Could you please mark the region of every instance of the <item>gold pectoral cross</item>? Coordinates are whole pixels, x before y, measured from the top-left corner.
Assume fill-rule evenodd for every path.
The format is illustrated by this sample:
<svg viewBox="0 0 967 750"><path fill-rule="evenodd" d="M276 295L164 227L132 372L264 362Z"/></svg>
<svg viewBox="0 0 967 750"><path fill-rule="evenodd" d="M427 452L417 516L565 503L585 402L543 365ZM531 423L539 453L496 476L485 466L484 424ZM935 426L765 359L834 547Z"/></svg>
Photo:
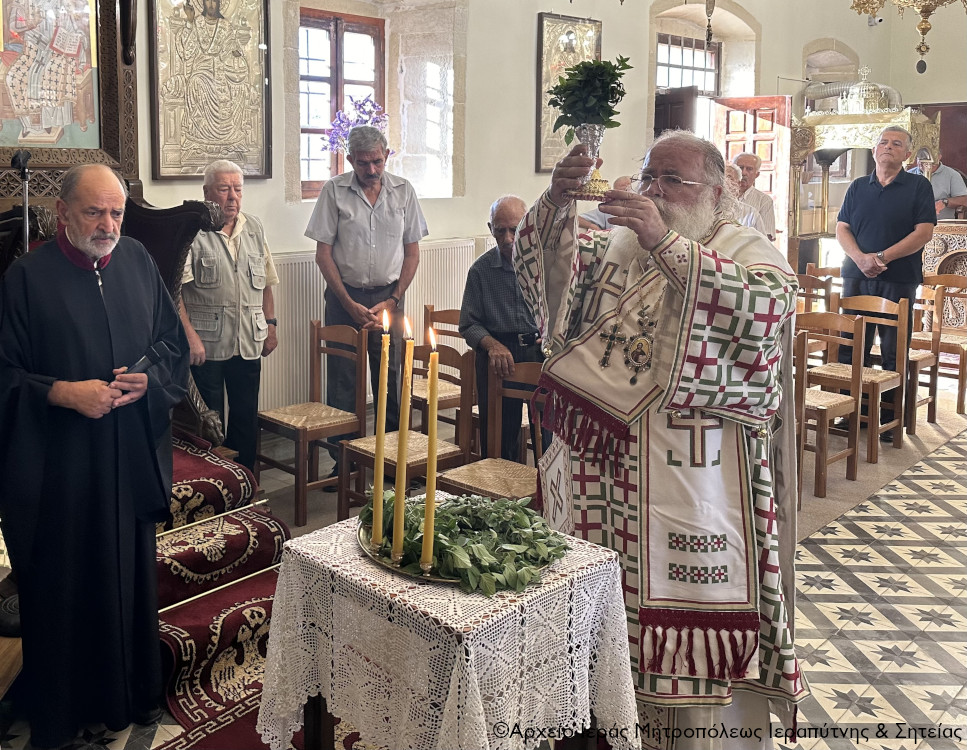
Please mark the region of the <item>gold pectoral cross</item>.
<svg viewBox="0 0 967 750"><path fill-rule="evenodd" d="M618 333L620 329L620 323L616 322L611 326L610 331L604 331L599 334L600 338L607 342L604 355L599 363L602 368L609 366L611 353L615 343L625 343L626 337Z"/></svg>

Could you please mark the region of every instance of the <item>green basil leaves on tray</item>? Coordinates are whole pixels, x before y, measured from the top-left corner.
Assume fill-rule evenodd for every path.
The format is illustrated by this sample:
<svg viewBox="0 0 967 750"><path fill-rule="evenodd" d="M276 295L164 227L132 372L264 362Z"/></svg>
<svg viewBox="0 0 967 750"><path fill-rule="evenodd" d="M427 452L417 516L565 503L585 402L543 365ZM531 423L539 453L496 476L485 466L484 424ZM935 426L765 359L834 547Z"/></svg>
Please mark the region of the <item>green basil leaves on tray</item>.
<svg viewBox="0 0 967 750"><path fill-rule="evenodd" d="M567 547L563 536L551 530L541 516L528 507L530 498L516 500L466 496L450 499L438 504L435 517L433 575L459 582L462 589L469 592L478 591L490 597L500 590L522 590L530 583L539 579L540 569L565 555ZM424 500L410 500L405 506L402 571L416 576L422 573L419 563L423 545ZM377 553L388 558L392 547L394 493L390 490L384 493L383 528L383 543ZM367 527L372 525L372 502L359 512L360 523Z"/></svg>

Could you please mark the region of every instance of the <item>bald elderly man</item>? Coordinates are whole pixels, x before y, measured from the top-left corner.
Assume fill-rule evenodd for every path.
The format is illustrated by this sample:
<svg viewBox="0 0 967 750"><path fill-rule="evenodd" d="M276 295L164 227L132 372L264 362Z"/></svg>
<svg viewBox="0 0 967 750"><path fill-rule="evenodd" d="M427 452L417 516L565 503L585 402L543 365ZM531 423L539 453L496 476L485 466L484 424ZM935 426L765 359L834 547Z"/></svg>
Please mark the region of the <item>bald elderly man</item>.
<svg viewBox="0 0 967 750"><path fill-rule="evenodd" d="M929 151L925 149L920 149L917 154L917 166L909 171L915 174L923 175L930 180L935 200L935 208L938 220L954 219L957 208L967 207L967 186L964 179L958 171L942 163L941 158L942 154L938 150L936 160L931 159Z"/></svg>
<svg viewBox="0 0 967 750"><path fill-rule="evenodd" d="M743 202L737 201L737 206L733 218L740 224L755 229L763 234L766 234L761 216L758 210ZM738 197L742 175L740 168L732 163L726 163L726 187Z"/></svg>
<svg viewBox="0 0 967 750"><path fill-rule="evenodd" d="M461 309L459 331L476 354L476 378L479 410L481 454L486 457L488 452L488 381L490 370L502 376L513 375L515 362L539 362L543 360L536 323L522 296L511 261L517 226L528 208L521 197L509 195L499 198L492 204L488 226L498 244L479 258L469 269ZM501 431L501 457L510 460L518 460L522 401L508 399L504 402Z"/></svg>

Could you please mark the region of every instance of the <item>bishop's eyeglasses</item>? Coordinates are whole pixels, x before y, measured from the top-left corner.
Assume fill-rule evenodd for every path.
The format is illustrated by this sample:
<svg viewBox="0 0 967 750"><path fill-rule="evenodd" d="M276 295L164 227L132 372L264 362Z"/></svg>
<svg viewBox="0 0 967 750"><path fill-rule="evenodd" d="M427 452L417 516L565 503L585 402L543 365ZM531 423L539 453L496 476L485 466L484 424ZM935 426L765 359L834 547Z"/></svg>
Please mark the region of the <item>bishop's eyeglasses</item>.
<svg viewBox="0 0 967 750"><path fill-rule="evenodd" d="M705 186L709 184L687 180L673 174L664 174L656 176L648 174L642 174L632 180L632 188L640 194L644 194L652 187L653 183L657 182L658 186L663 194L677 194L684 191L685 186L694 186L698 185Z"/></svg>

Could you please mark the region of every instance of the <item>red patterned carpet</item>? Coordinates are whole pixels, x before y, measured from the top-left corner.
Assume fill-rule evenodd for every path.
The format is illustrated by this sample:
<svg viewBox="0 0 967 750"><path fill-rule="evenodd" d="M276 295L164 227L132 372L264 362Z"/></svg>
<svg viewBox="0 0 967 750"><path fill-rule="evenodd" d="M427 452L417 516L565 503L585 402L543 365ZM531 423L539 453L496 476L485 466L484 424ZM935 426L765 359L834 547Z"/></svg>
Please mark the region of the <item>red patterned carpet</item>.
<svg viewBox="0 0 967 750"><path fill-rule="evenodd" d="M281 560L282 546L291 536L285 524L265 510L258 508L243 508L172 532L160 535L157 544L159 591L159 609L164 608L273 566Z"/></svg>
<svg viewBox="0 0 967 750"><path fill-rule="evenodd" d="M198 437L176 430L173 439L173 478L171 498L171 516L165 524L159 524L158 532L193 522L248 505L254 500L257 489L253 474L247 468L228 459L224 459L212 452L210 443Z"/></svg>
<svg viewBox="0 0 967 750"><path fill-rule="evenodd" d="M163 750L260 750L264 747L255 730L261 692L273 597L278 573L273 569L257 574L197 600L175 607L162 615L161 636L171 653L172 669L166 695L168 710L186 732L162 746ZM295 745L302 747L300 735Z"/></svg>

